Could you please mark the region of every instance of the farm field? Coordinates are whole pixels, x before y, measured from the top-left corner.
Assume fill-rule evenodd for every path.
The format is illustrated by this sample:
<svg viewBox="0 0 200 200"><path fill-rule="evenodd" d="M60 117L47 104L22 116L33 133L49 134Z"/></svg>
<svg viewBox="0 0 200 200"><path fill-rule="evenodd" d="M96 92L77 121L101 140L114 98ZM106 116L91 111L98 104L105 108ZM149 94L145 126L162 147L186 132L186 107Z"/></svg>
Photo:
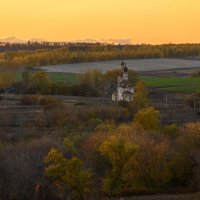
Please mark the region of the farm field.
<svg viewBox="0 0 200 200"><path fill-rule="evenodd" d="M181 70L192 68L200 68L200 61L198 60L194 60L174 59L163 58L161 59L140 59L124 60L128 67L130 69L134 70L138 72L143 71L161 70L176 69L183 69ZM114 60L112 61L104 61L96 62L80 63L70 64L56 65L37 67L50 72L73 73L83 73L90 69L97 69L105 72L105 71L119 68L121 61L122 60Z"/></svg>

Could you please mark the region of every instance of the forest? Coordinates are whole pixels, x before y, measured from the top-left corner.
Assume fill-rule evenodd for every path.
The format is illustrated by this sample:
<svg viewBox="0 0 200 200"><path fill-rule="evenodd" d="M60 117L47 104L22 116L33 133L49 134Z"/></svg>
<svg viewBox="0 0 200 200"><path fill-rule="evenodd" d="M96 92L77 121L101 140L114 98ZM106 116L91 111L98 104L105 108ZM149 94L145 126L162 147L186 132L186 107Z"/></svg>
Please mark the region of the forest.
<svg viewBox="0 0 200 200"><path fill-rule="evenodd" d="M7 88L14 89L15 94L2 94L0 100L0 200L58 200L117 199L131 196L153 194L194 193L199 192L200 184L200 122L174 123L166 123L161 120L161 112L152 105L149 98L150 92L136 72L129 70L129 83L135 87L134 101L129 103L125 102L112 102L107 100L117 86L117 79L121 70L111 70L104 73L97 70L91 70L79 76L75 84L55 82L47 72L29 69L36 66L67 63L128 58L192 57L200 55L200 44L191 44L173 45L175 44L153 46L149 45L109 45L91 44L89 45L75 45L54 49L7 51L0 53L0 85L1 89ZM16 82L16 73L21 70L21 79ZM200 93L195 92L195 100L200 102ZM71 96L79 96L74 101L66 98ZM190 102L192 107L194 93L190 94ZM80 97L86 97L83 102ZM91 97L97 98L92 101Z"/></svg>

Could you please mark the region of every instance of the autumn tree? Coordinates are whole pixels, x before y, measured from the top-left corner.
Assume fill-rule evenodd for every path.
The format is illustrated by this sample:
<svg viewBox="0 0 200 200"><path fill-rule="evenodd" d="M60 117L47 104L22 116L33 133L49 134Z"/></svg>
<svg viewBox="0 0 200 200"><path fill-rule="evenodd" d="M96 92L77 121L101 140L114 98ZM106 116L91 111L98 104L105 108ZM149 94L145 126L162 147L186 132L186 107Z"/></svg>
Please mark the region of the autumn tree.
<svg viewBox="0 0 200 200"><path fill-rule="evenodd" d="M85 74L80 75L79 84L77 87L79 87L79 91L80 89L82 93L87 93L91 96L99 96L102 92L103 84L102 86L103 75L101 71L93 69L91 69L84 73ZM77 92L80 93L80 91Z"/></svg>
<svg viewBox="0 0 200 200"><path fill-rule="evenodd" d="M139 124L146 130L156 130L160 128L160 112L156 110L156 109L152 107L147 107L149 108L144 108L139 111L135 116L134 118L134 122Z"/></svg>
<svg viewBox="0 0 200 200"><path fill-rule="evenodd" d="M103 76L101 72L101 71L93 69L92 69L90 70L89 70L80 76L80 83L83 84L87 85L94 88L98 88L101 87L101 83L102 83Z"/></svg>
<svg viewBox="0 0 200 200"><path fill-rule="evenodd" d="M4 67L0 69L0 88L4 88L9 87L14 83L15 83L16 75L16 70L10 67L4 68L6 67Z"/></svg>
<svg viewBox="0 0 200 200"><path fill-rule="evenodd" d="M134 103L138 109L144 108L148 106L149 105L148 100L148 92L144 82L143 81L139 81L136 83L135 90L134 99Z"/></svg>
<svg viewBox="0 0 200 200"><path fill-rule="evenodd" d="M51 85L52 83L50 78L49 77L48 73L43 71L36 71L38 72L34 72L30 78L30 80L27 87L28 91L32 92L30 93L34 93L49 94L51 91Z"/></svg>
<svg viewBox="0 0 200 200"><path fill-rule="evenodd" d="M112 94L115 89L116 91L117 85L118 76L120 75L120 70L108 70L104 75L103 88L104 86L104 95L107 96L111 95Z"/></svg>
<svg viewBox="0 0 200 200"><path fill-rule="evenodd" d="M188 183L192 181L194 185L199 187L200 183L200 161L199 157L200 153L200 122L192 122L186 124L179 128L178 132L178 136L176 142L176 153L173 160L172 166L174 177L174 178L179 185L188 185Z"/></svg>
<svg viewBox="0 0 200 200"><path fill-rule="evenodd" d="M134 189L139 187L140 189L145 188L160 188L168 186L170 184L172 184L173 174L171 170L173 164L174 169L178 169L172 162L176 159L172 156L174 156L173 151L168 140L164 138L160 139L157 138L157 140L147 133L138 133L134 139L138 147L138 151L134 158L130 160L129 164L127 166L126 174L125 174L127 182L130 184L130 188Z"/></svg>
<svg viewBox="0 0 200 200"><path fill-rule="evenodd" d="M61 187L65 187L70 188L78 199L83 200L85 199L85 195L91 190L92 178L92 174L90 170L84 169L83 163L78 157L74 155L70 158L65 157L61 152L54 148L52 148L49 152L45 158L45 162L47 166L45 169L45 174L49 177L50 177L53 182L58 188ZM72 153L74 153L73 145L72 144L69 140L65 140L64 144L66 148L71 148Z"/></svg>
<svg viewBox="0 0 200 200"><path fill-rule="evenodd" d="M124 178L124 170L127 164L131 157L135 154L136 150L136 145L130 142L124 137L121 135L113 135L109 137L102 144L99 149L102 155L106 156L109 160L112 166L112 167L108 172L106 176L103 180L103 187L104 191L109 193L113 195L119 194L122 190L126 183L125 179Z"/></svg>
<svg viewBox="0 0 200 200"><path fill-rule="evenodd" d="M88 138L82 142L81 147L81 151L87 164L88 165L95 171L98 177L100 177L103 175L109 164L107 158L103 157L100 152L99 149L101 145L113 131L115 128L116 130L116 126L113 120L109 121L106 121L98 125L95 130L92 134L90 134Z"/></svg>

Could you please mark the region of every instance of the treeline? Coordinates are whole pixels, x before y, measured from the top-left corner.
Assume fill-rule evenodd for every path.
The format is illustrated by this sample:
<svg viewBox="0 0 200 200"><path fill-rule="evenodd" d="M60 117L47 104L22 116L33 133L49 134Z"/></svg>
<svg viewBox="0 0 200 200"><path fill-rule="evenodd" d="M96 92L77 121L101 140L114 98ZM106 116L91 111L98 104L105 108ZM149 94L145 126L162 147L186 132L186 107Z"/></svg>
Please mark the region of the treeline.
<svg viewBox="0 0 200 200"><path fill-rule="evenodd" d="M7 51L0 53L0 67L4 66L26 67L40 66L49 65L59 64L74 63L86 62L106 60L123 59L162 58L174 58L192 56L196 56L200 55L200 44L181 44L151 45L115 45L93 44L72 44L65 47L56 49L38 49L34 51L30 50Z"/></svg>
<svg viewBox="0 0 200 200"><path fill-rule="evenodd" d="M76 83L72 84L67 83L63 82L57 82L52 79L47 72L43 71L38 71L34 72L30 71L24 71L22 75L22 80L14 84L14 86L18 93L25 94L31 94L54 95L60 95L83 96L102 96L106 97L111 95L117 87L117 79L120 74L120 70L111 70L104 73L100 71L96 70L90 70L80 75ZM129 82L131 86L135 85L138 80L138 77L136 72L130 69L129 74Z"/></svg>
<svg viewBox="0 0 200 200"><path fill-rule="evenodd" d="M26 43L10 43L0 42L0 52L6 51L10 51L25 50L29 50L46 49L54 49L64 47L69 45L68 43L62 42L41 42L29 41Z"/></svg>

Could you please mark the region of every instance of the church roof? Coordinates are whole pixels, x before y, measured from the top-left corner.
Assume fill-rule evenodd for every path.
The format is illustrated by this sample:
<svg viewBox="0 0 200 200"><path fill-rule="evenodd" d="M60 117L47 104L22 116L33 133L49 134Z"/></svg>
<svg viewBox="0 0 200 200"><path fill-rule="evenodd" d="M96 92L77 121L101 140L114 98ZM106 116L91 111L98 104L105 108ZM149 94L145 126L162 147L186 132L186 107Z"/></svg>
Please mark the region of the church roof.
<svg viewBox="0 0 200 200"><path fill-rule="evenodd" d="M129 90L126 90L122 93L125 94L131 94L132 95L134 93Z"/></svg>

